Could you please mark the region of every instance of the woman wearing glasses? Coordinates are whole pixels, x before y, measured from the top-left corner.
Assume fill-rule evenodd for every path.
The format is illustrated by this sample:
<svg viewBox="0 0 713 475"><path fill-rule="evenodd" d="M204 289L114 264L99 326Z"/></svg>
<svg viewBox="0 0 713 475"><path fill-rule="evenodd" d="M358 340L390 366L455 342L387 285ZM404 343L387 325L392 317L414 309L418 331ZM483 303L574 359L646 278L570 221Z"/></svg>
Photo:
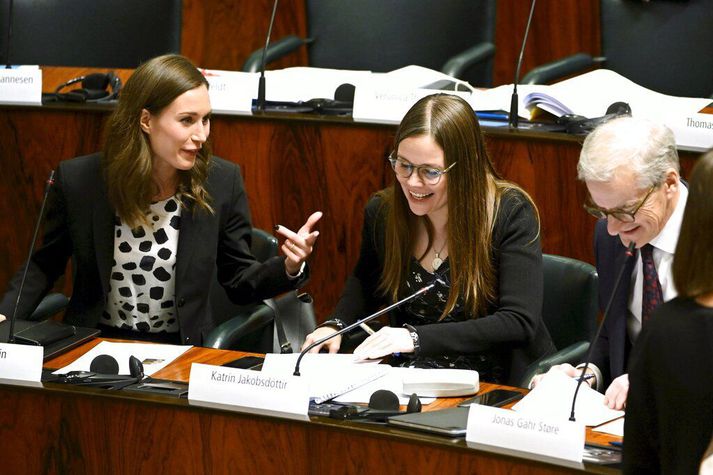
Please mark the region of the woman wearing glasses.
<svg viewBox="0 0 713 475"><path fill-rule="evenodd" d="M392 186L377 193L366 206L360 256L353 274L349 277L333 318L306 338L307 345L380 308L397 301L432 283L435 287L390 313L390 324L367 338L354 352L362 358L376 358L398 353L408 364L430 367L453 367L479 370L484 381L514 382L528 364L554 349L541 317L543 282L537 211L529 196L517 186L499 178L486 152L479 126L472 109L463 99L449 95L433 95L418 101L405 116L397 132L393 151L389 159L396 178ZM324 344L330 352L338 351L343 341L338 336Z"/></svg>

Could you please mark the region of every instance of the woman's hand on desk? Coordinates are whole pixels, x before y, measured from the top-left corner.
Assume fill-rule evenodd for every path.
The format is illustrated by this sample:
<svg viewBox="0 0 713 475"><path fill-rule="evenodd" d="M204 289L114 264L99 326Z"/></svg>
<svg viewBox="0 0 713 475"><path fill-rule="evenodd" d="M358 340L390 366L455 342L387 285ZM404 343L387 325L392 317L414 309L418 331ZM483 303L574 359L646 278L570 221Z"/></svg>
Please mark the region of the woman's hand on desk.
<svg viewBox="0 0 713 475"><path fill-rule="evenodd" d="M291 276L297 276L301 272L303 263L308 259L313 250L314 244L319 234L319 231L312 231L312 227L317 223L322 216L322 212L317 211L310 216L305 223L296 233L281 225L275 226L275 231L286 239L281 248L286 257L285 265L287 273Z"/></svg>
<svg viewBox="0 0 713 475"><path fill-rule="evenodd" d="M1 322L7 319L6 318L3 314L2 314L0 314L0 322Z"/></svg>
<svg viewBox="0 0 713 475"><path fill-rule="evenodd" d="M414 352L414 343L410 333L406 328L384 327L377 332L370 336L360 345L354 350L354 354L361 359L375 359L396 353L410 353Z"/></svg>
<svg viewBox="0 0 713 475"><path fill-rule="evenodd" d="M337 332L335 328L328 326L323 326L316 329L306 337L301 349L302 350L313 343L323 338ZM342 336L339 335L310 350L310 353L318 353L322 348L326 348L329 353L337 353L341 345Z"/></svg>

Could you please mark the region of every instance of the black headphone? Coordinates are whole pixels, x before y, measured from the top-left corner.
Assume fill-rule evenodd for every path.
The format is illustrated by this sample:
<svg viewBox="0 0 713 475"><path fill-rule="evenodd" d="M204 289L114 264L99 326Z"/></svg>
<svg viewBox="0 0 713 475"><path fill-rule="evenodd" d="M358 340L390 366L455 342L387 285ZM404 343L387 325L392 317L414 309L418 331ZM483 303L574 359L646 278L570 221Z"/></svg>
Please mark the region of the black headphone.
<svg viewBox="0 0 713 475"><path fill-rule="evenodd" d="M112 71L107 73L94 73L72 79L60 85L55 89L54 96L56 101L79 102L104 102L114 100L117 98L122 86L121 79ZM81 82L81 88L75 89L64 93L60 92L66 87Z"/></svg>

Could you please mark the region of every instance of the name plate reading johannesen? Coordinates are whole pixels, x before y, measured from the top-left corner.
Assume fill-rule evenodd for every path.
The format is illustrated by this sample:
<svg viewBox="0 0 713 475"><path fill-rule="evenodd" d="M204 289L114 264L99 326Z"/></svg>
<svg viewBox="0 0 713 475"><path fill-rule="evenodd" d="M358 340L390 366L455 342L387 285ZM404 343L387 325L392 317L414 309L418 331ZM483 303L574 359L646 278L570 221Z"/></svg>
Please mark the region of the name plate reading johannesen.
<svg viewBox="0 0 713 475"><path fill-rule="evenodd" d="M213 113L236 114L252 114L252 99L257 96L258 84L258 76L253 73L202 69L201 71L208 81L210 85L209 92Z"/></svg>
<svg viewBox="0 0 713 475"><path fill-rule="evenodd" d="M17 69L0 69L0 104L19 105L41 105L42 93L42 71L36 67L24 67Z"/></svg>
<svg viewBox="0 0 713 475"><path fill-rule="evenodd" d="M234 406L236 410L254 409L261 413L278 413L282 415L294 415L307 417L307 413L309 405L309 394L306 379L293 376L284 376L272 374L266 374L256 371L193 363L191 367L188 396L189 400Z"/></svg>
<svg viewBox="0 0 713 475"><path fill-rule="evenodd" d="M0 378L6 379L37 382L41 381L43 357L43 347L39 346L0 343Z"/></svg>
<svg viewBox="0 0 713 475"><path fill-rule="evenodd" d="M576 462L582 462L585 439L585 427L581 423L523 414L509 410L485 406L474 405L470 406L466 436L466 441L490 446L531 453L553 458Z"/></svg>

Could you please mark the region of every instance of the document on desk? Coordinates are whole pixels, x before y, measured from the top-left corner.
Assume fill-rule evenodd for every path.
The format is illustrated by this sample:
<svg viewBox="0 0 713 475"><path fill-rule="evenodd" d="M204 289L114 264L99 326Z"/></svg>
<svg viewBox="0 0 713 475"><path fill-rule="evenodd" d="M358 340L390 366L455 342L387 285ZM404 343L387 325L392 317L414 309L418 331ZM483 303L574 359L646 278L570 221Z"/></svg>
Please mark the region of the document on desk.
<svg viewBox="0 0 713 475"><path fill-rule="evenodd" d="M98 355L108 355L113 357L119 365L119 374L130 374L129 365L129 357L133 356L139 359L144 367L144 375L150 376L165 367L192 347L186 346L144 343L123 343L103 341L69 365L54 372L54 374L64 374L70 371L89 371L91 363Z"/></svg>
<svg viewBox="0 0 713 475"><path fill-rule="evenodd" d="M571 412L572 399L578 382L574 379L559 371L550 371L545 376L530 393L514 406L513 410L526 414L536 414L542 416L547 416L557 419L568 420ZM616 411L608 408L604 403L604 395L591 388L584 382L580 387L576 405L575 415L578 422L582 422L587 426L596 426L625 415L623 411Z"/></svg>
<svg viewBox="0 0 713 475"><path fill-rule="evenodd" d="M300 368L301 377L308 381L310 397L318 403L326 401L383 377L387 374L390 367L386 365L381 365L376 362L358 362L352 354L328 354L306 354L301 361ZM293 375L298 354L267 354L262 369L262 373L280 376Z"/></svg>

